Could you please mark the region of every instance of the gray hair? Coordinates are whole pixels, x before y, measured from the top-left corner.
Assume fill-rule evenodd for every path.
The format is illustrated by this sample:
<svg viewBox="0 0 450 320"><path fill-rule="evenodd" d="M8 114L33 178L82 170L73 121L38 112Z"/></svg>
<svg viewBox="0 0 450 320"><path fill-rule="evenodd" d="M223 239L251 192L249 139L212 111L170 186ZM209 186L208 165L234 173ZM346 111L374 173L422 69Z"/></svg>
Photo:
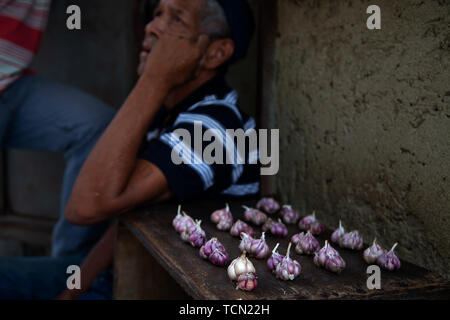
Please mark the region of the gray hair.
<svg viewBox="0 0 450 320"><path fill-rule="evenodd" d="M199 15L199 20L201 31L213 38L226 38L231 36L231 33L224 10L216 0L205 0L205 3L202 8Z"/></svg>

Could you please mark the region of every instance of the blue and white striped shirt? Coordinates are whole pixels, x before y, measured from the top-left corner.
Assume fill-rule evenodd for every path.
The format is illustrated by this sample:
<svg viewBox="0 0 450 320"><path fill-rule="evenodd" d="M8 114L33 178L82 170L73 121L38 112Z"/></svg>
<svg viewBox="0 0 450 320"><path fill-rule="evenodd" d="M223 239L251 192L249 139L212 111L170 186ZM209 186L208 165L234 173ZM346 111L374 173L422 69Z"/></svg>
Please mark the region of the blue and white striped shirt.
<svg viewBox="0 0 450 320"><path fill-rule="evenodd" d="M139 157L156 165L164 174L171 189L179 200L183 200L206 196L239 197L249 196L258 194L260 183L258 157L258 149L249 150L249 139L245 139L245 151L230 132L240 129L247 133L254 130L256 138L256 124L254 119L245 114L238 106L238 94L228 86L222 76L218 76L202 86L170 111L163 107L156 116L152 125L149 129L146 142ZM222 159L222 163L202 159L204 154L210 154L216 159ZM179 133L184 133L190 135L190 140L183 135L181 139ZM173 154L174 152L181 163L174 161ZM200 142L193 141L200 138ZM227 155L231 161L227 162ZM230 153L235 158L230 158Z"/></svg>

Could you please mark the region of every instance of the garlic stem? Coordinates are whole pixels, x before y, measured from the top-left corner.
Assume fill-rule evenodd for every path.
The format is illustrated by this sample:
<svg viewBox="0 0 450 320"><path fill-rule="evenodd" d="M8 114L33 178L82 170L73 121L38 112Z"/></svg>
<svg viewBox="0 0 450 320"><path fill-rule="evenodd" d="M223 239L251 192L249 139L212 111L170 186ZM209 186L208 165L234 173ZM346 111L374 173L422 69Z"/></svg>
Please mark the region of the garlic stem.
<svg viewBox="0 0 450 320"><path fill-rule="evenodd" d="M279 245L279 244L278 242L272 251L272 253L273 255L276 251Z"/></svg>
<svg viewBox="0 0 450 320"><path fill-rule="evenodd" d="M393 252L396 247L397 247L398 243L395 243L391 249L390 252Z"/></svg>
<svg viewBox="0 0 450 320"><path fill-rule="evenodd" d="M340 219L339 222L339 229L342 229L342 224Z"/></svg>
<svg viewBox="0 0 450 320"><path fill-rule="evenodd" d="M228 202L227 204L226 202L226 211L229 212L230 211L229 206Z"/></svg>
<svg viewBox="0 0 450 320"><path fill-rule="evenodd" d="M315 219L315 215L316 211L314 209L312 215Z"/></svg>
<svg viewBox="0 0 450 320"><path fill-rule="evenodd" d="M283 205L283 208L292 209L292 206L290 205Z"/></svg>
<svg viewBox="0 0 450 320"><path fill-rule="evenodd" d="M289 255L291 246L292 243L290 241L288 246L286 255L287 259L289 259Z"/></svg>
<svg viewBox="0 0 450 320"><path fill-rule="evenodd" d="M177 215L181 215L181 205L178 206Z"/></svg>
<svg viewBox="0 0 450 320"><path fill-rule="evenodd" d="M246 206L243 205L242 208L243 208L247 211L251 209L250 208Z"/></svg>

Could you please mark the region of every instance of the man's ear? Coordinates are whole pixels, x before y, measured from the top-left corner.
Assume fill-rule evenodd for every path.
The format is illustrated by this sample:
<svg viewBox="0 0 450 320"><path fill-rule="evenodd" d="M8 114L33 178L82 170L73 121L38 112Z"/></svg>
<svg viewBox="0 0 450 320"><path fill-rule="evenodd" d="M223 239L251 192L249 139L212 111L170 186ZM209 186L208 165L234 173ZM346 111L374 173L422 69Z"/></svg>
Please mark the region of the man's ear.
<svg viewBox="0 0 450 320"><path fill-rule="evenodd" d="M227 38L225 39L216 39L212 41L207 50L204 56L203 60L201 64L204 69L208 69L210 70L219 68L222 65L232 57L234 53L234 49L235 49L233 40Z"/></svg>

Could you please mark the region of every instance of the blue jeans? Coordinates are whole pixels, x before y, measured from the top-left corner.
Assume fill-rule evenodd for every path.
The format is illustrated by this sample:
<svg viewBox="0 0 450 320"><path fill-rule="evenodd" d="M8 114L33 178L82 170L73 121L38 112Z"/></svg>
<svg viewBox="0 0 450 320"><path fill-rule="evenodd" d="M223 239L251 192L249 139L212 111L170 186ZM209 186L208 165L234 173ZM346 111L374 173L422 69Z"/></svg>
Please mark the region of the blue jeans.
<svg viewBox="0 0 450 320"><path fill-rule="evenodd" d="M48 300L56 298L67 286L67 278L72 275L66 272L69 265L81 265L82 257L71 256L73 257L28 257L6 258L0 258L0 300ZM105 270L98 276L87 293L78 298L80 300L101 300L112 299L112 270Z"/></svg>
<svg viewBox="0 0 450 320"><path fill-rule="evenodd" d="M82 227L73 225L64 218L64 209L76 178L86 158L93 147L114 115L114 110L99 100L74 88L63 85L35 75L28 75L17 80L0 95L0 147L21 149L54 151L63 152L66 163L61 196L60 217L53 231L52 246L52 256L56 261L60 258L71 256L85 256L106 230L108 223L103 223L92 226ZM0 264L0 283L2 273ZM41 278L44 273L39 273Z"/></svg>

